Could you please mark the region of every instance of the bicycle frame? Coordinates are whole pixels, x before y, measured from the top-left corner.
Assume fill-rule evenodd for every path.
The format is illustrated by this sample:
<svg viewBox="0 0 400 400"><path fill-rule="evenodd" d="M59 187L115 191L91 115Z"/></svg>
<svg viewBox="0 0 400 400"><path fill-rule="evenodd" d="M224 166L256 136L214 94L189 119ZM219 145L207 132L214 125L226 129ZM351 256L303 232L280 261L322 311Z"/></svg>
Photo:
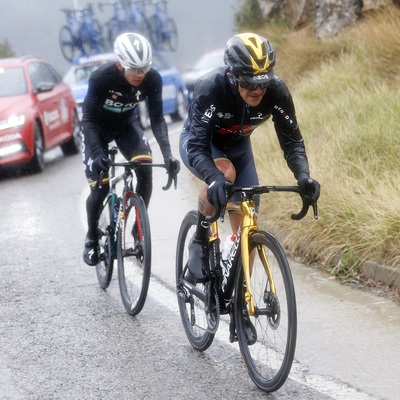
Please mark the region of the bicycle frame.
<svg viewBox="0 0 400 400"><path fill-rule="evenodd" d="M255 316L257 312L253 300L251 282L251 255L249 252L249 238L252 232L258 232L256 205L253 196L254 192L248 191L252 194L247 194L248 188L236 188L234 192L241 192L242 198L240 204L242 217L239 230L233 247L236 248L240 245L242 266L246 286L245 299L248 305L248 311L250 316ZM236 251L230 253L227 263L227 267L226 271L222 271L223 275L219 290L223 293L223 298L227 301L231 299L233 291L234 281L237 271L237 266ZM267 256L264 249L259 249L261 259L263 260L270 285L270 292L276 295L276 289L272 273L270 269ZM271 191L282 191L299 193L299 187L283 186L273 186L265 187L259 186L259 193L267 193ZM216 241L219 237L217 220L216 215L209 218L210 223L211 235L209 241L210 243ZM303 209L297 214L292 214L292 219L297 220L303 218L307 213L309 205L303 201ZM317 210L317 206L315 202L312 206L314 211L314 218L318 219ZM214 268L221 262L220 258L214 257ZM217 248L219 252L219 243ZM220 214L223 216L224 211Z"/></svg>

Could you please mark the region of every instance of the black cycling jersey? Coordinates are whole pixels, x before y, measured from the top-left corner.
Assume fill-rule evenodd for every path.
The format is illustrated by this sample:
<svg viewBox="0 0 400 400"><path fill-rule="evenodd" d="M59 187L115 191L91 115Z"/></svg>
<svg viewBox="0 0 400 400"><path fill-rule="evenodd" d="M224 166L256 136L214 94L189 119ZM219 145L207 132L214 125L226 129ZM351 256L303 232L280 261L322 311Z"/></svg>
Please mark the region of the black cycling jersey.
<svg viewBox="0 0 400 400"><path fill-rule="evenodd" d="M86 145L90 147L93 154L102 149L102 143L114 140L119 133L119 128L130 123L131 118L137 118L134 111L140 101L143 101L147 96L149 113L152 130L165 158L171 154L167 125L163 115L162 92L162 79L160 73L152 67L147 74L139 87L133 87L125 78L114 62L110 62L101 66L91 74L87 94L84 101L83 110L82 126Z"/></svg>
<svg viewBox="0 0 400 400"><path fill-rule="evenodd" d="M296 178L302 173L309 174L308 163L303 140L296 118L294 106L291 95L285 83L279 78L275 76L259 105L255 107L248 106L241 97L237 89L237 83L227 75L228 67L220 67L201 77L196 84L193 98L183 130L188 134L187 145L188 162L203 178L207 184L211 183L216 175L221 174L211 156L211 142L224 152L232 145L237 146L249 136L262 123L272 117L279 142L289 167Z"/></svg>

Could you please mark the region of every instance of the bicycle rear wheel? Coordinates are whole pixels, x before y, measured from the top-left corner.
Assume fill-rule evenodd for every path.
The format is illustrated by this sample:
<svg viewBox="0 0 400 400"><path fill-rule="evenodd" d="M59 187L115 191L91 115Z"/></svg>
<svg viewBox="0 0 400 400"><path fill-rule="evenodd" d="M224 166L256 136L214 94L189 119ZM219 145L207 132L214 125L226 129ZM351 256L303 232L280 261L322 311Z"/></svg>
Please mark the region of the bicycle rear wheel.
<svg viewBox="0 0 400 400"><path fill-rule="evenodd" d="M115 256L114 235L114 229L111 223L112 217L110 214L110 205L111 197L108 196L101 212L98 227L99 251L99 261L96 267L96 272L98 281L101 288L105 289L109 286L112 276Z"/></svg>
<svg viewBox="0 0 400 400"><path fill-rule="evenodd" d="M125 207L124 216L119 227L118 240L118 273L120 293L125 308L129 315L137 315L142 309L144 305L148 291L151 269L151 237L149 220L146 207L143 200L140 195L134 193L127 198Z"/></svg>
<svg viewBox="0 0 400 400"><path fill-rule="evenodd" d="M241 352L246 368L251 378L258 388L266 392L272 392L277 390L285 383L290 371L295 353L297 330L297 316L295 294L293 281L286 255L280 245L274 237L268 233L259 231L251 235L249 239L249 249L251 253L254 249L255 257L251 270L251 283L253 299L256 311L254 316L249 316L248 309L244 294L246 289L241 261L239 267L236 283L234 308L238 339ZM275 286L275 293L271 289L271 281ZM266 271L270 271L270 278Z"/></svg>
<svg viewBox="0 0 400 400"><path fill-rule="evenodd" d="M75 44L73 35L71 31L67 26L63 26L60 30L59 38L60 48L63 55L66 60L70 62L74 59L77 53L77 48Z"/></svg>
<svg viewBox="0 0 400 400"><path fill-rule="evenodd" d="M164 50L164 46L162 32L162 22L160 18L157 14L156 14L151 17L150 22L150 41L155 50Z"/></svg>
<svg viewBox="0 0 400 400"><path fill-rule="evenodd" d="M163 33L165 42L168 44L169 49L173 52L177 50L178 44L178 33L175 21L171 18L169 18L167 22L167 30Z"/></svg>
<svg viewBox="0 0 400 400"><path fill-rule="evenodd" d="M186 281L185 277L187 274L188 249L189 243L195 231L197 223L197 212L193 210L186 214L182 222L179 233L177 242L176 261L176 273L177 295L178 302L181 319L188 339L194 349L201 351L205 350L212 344L215 334L209 330L210 322L210 314L207 315L205 309L206 288L205 284L195 283L190 279Z"/></svg>

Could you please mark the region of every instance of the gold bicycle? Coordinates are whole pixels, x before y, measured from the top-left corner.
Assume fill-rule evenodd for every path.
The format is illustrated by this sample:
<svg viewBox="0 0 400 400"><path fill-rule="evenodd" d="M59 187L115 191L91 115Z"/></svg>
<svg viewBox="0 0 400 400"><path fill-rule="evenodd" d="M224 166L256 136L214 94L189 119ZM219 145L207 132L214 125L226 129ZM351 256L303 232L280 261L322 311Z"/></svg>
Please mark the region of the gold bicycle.
<svg viewBox="0 0 400 400"><path fill-rule="evenodd" d="M268 232L258 229L255 196L273 192L291 192L300 193L299 186L253 186L251 187L232 187L229 193L240 192L242 221L227 260L222 261L218 228L218 214L207 218L209 226L209 256L210 280L205 283L197 283L187 272L188 246L197 225L197 211L191 211L186 214L182 222L178 237L176 257L176 273L177 295L181 319L188 339L194 349L204 351L211 345L219 325L221 314L230 314L230 342L238 341L243 360L249 375L257 387L266 392L277 391L285 382L291 369L295 353L297 330L297 315L295 291L291 271L285 252L275 237ZM302 210L297 214L292 214L292 219L298 220L304 218L310 206L314 208L314 219L318 218L316 203L310 204L303 200Z"/></svg>

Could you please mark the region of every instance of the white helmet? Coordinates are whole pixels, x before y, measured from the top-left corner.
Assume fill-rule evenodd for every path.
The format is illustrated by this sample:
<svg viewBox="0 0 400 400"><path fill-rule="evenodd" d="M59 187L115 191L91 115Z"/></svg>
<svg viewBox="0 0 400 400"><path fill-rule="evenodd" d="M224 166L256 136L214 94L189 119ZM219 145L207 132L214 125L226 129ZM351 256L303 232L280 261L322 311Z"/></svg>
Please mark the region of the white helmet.
<svg viewBox="0 0 400 400"><path fill-rule="evenodd" d="M152 60L152 52L150 44L146 38L139 34L135 33L124 33L117 37L114 44L114 52L116 55L118 60L125 69L132 69L150 67Z"/></svg>

